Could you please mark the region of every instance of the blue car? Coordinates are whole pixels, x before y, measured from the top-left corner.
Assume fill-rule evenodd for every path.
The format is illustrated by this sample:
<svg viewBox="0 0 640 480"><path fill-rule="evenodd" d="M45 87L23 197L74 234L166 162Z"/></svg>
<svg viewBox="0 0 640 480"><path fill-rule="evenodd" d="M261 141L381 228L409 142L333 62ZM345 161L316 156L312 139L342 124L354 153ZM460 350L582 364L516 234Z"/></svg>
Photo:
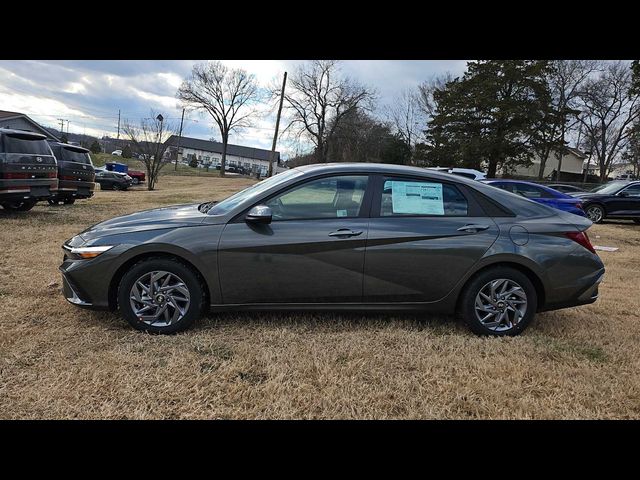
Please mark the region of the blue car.
<svg viewBox="0 0 640 480"><path fill-rule="evenodd" d="M585 217L586 215L580 199L566 194L545 186L525 181L515 180L492 179L490 180L481 180L485 183L522 196L551 207Z"/></svg>

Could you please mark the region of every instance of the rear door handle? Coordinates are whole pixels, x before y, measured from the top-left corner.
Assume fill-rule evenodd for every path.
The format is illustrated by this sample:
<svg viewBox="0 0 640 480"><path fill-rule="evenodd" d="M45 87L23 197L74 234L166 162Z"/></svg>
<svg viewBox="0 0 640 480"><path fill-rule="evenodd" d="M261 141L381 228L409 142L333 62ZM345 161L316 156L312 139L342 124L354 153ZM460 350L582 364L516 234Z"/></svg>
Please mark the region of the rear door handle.
<svg viewBox="0 0 640 480"><path fill-rule="evenodd" d="M487 225L469 224L464 226L457 229L457 231L465 232L474 233L488 229L491 226Z"/></svg>
<svg viewBox="0 0 640 480"><path fill-rule="evenodd" d="M329 236L334 237L348 237L357 236L363 233L361 232L363 231L353 231L349 229L345 228L343 228L336 231L329 233Z"/></svg>

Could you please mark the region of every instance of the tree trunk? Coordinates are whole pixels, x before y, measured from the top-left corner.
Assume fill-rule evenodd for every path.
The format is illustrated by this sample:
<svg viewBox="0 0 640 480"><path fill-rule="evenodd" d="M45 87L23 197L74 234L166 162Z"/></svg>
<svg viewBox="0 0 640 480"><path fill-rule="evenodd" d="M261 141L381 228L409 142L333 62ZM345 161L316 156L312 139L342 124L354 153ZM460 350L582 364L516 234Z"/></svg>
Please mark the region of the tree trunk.
<svg viewBox="0 0 640 480"><path fill-rule="evenodd" d="M228 132L226 132L222 134L223 140L223 145L221 161L220 176L223 177L225 176L226 156L228 141Z"/></svg>
<svg viewBox="0 0 640 480"><path fill-rule="evenodd" d="M497 163L498 163L496 158L489 158L489 160L487 172L487 178L494 178L496 177L497 167Z"/></svg>

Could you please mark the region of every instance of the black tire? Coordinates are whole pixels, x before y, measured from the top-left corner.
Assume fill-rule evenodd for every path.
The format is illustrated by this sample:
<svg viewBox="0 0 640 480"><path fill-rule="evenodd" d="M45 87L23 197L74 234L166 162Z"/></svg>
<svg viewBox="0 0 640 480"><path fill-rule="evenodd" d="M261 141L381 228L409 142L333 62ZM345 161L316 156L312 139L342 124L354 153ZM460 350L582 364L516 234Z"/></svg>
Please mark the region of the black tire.
<svg viewBox="0 0 640 480"><path fill-rule="evenodd" d="M465 286L460 298L458 312L464 322L472 332L478 335L505 336L515 336L524 331L534 318L537 308L537 293L534 286L528 277L518 270L508 267L493 267L482 271L471 278ZM527 307L520 321L510 328L500 331L488 328L482 323L476 314L476 298L481 290L490 282L499 279L506 279L517 283L522 289L526 295Z"/></svg>
<svg viewBox="0 0 640 480"><path fill-rule="evenodd" d="M120 190L120 188L119 184L115 183L113 183L112 186L112 191L113 189L115 191Z"/></svg>
<svg viewBox="0 0 640 480"><path fill-rule="evenodd" d="M4 208L10 211L16 211L25 212L30 210L34 207L38 200L33 200L29 199L31 200L27 200L20 202L6 202L2 204L3 208Z"/></svg>
<svg viewBox="0 0 640 480"><path fill-rule="evenodd" d="M63 201L64 204L66 205L70 205L74 204L76 199L74 198L65 198Z"/></svg>
<svg viewBox="0 0 640 480"><path fill-rule="evenodd" d="M52 206L56 206L60 204L58 203L61 202L57 199L53 199L49 198L51 199L47 199L48 204Z"/></svg>
<svg viewBox="0 0 640 480"><path fill-rule="evenodd" d="M132 182L134 185L138 185L140 183L139 178L135 177L132 180Z"/></svg>
<svg viewBox="0 0 640 480"><path fill-rule="evenodd" d="M634 218L633 221L634 223L639 224L640 224L640 218Z"/></svg>
<svg viewBox="0 0 640 480"><path fill-rule="evenodd" d="M118 287L118 305L122 315L132 327L139 330L157 334L170 334L188 329L202 314L205 310L206 294L206 288L195 271L190 267L176 259L152 257L141 261L133 265L123 276ZM130 293L135 282L146 274L154 271L164 271L178 276L185 284L189 292L190 302L185 314L178 322L165 326L157 326L148 324L138 319L131 306Z"/></svg>
<svg viewBox="0 0 640 480"><path fill-rule="evenodd" d="M602 205L598 204L589 204L584 209L585 213L590 220L594 223L601 223L606 217L606 213L605 209Z"/></svg>

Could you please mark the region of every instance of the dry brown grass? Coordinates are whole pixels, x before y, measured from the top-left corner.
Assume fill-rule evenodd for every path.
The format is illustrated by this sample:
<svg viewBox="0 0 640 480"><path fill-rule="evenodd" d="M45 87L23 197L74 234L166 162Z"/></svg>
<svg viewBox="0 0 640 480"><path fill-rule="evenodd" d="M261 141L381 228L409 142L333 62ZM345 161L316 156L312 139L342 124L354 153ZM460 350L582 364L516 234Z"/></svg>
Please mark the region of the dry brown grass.
<svg viewBox="0 0 640 480"><path fill-rule="evenodd" d="M222 314L201 320L193 330L174 336L153 336L134 331L116 314L81 310L67 303L60 294L58 266L61 261L60 243L91 224L119 214L172 203L221 198L251 182L247 179L163 177L158 191L100 192L92 199L69 207L50 207L39 204L32 212L19 216L0 213L0 236L3 249L0 272L0 418L575 418L640 418L640 297L637 290L640 267L640 227L624 222L594 226L589 232L595 244L620 246L618 253L600 252L608 270L597 304L539 315L524 335L516 338L477 338L449 318L431 316L355 314Z"/></svg>

